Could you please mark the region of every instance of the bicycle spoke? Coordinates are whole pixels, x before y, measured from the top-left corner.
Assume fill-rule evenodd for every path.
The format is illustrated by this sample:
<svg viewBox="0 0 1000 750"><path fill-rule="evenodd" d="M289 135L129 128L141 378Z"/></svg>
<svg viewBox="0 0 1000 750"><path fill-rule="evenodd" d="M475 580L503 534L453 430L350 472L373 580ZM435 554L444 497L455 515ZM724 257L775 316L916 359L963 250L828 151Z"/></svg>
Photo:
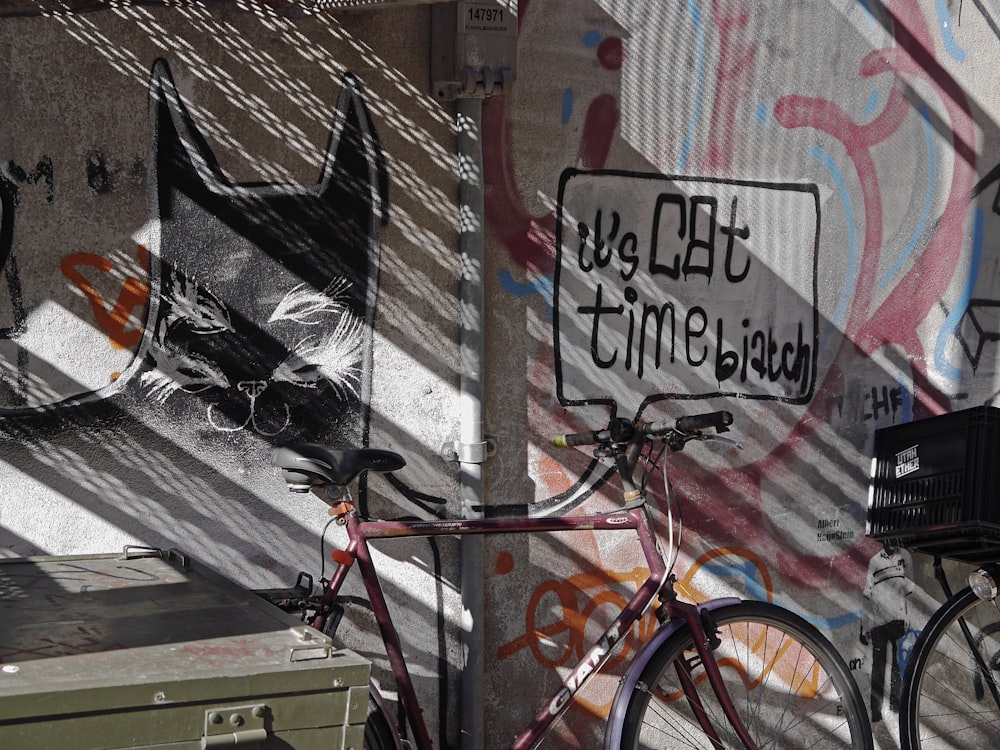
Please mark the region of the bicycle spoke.
<svg viewBox="0 0 1000 750"><path fill-rule="evenodd" d="M1000 663L1000 617L994 603L981 601L966 589L950 599L929 621L911 657L912 668L903 689L900 723L902 746L916 750L951 750L955 748L994 747L1000 744L1000 708L997 704L997 670Z"/></svg>
<svg viewBox="0 0 1000 750"><path fill-rule="evenodd" d="M822 647L823 639L808 626L777 607L760 603L745 603L728 608L717 617L719 646L713 653L729 696L744 727L759 750L850 748L870 747L863 702L844 665L832 648ZM676 747L711 748L676 678L673 661L683 658L697 668L690 674L699 698L726 750L740 749L744 747L710 684L703 663L692 658L693 646L679 641L665 644L647 670L657 670L656 689L635 700L630 716L637 723L624 746L630 750L665 750ZM839 671L836 676L830 671L833 665Z"/></svg>
<svg viewBox="0 0 1000 750"><path fill-rule="evenodd" d="M657 700L654 692L649 704L650 710L656 714L659 720L656 724L651 725L652 729L666 740L670 740L670 744L662 747L674 747L707 748L706 740L700 733L700 729L691 721L683 721L679 715L671 708ZM675 731L667 732L667 727L671 728ZM679 747L676 742L684 742ZM697 745L694 738L698 740Z"/></svg>

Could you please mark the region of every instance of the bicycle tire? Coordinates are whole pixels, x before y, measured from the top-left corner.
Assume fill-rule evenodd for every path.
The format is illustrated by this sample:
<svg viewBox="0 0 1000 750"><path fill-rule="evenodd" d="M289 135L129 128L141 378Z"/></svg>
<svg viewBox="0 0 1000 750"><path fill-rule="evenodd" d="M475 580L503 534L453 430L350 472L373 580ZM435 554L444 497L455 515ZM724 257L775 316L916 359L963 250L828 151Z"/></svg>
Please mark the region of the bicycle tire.
<svg viewBox="0 0 1000 750"><path fill-rule="evenodd" d="M724 680L741 719L759 749L796 748L841 748L855 750L873 750L871 724L860 692L848 668L831 643L816 628L797 615L773 604L747 601L718 608L711 613L721 642L715 652ZM690 628L685 625L664 642L645 665L625 712L621 749L717 748L703 730L677 679L678 664L690 665L702 706L718 733L722 748L744 748L724 713L699 663Z"/></svg>
<svg viewBox="0 0 1000 750"><path fill-rule="evenodd" d="M369 694L368 709L364 733L364 750L395 750L397 745L388 721L374 698Z"/></svg>
<svg viewBox="0 0 1000 750"><path fill-rule="evenodd" d="M947 748L994 748L1000 746L1000 612L996 602L980 600L968 587L954 595L932 615L917 640L907 663L900 699L900 740L903 750L933 750ZM962 628L963 621L976 648L977 658Z"/></svg>

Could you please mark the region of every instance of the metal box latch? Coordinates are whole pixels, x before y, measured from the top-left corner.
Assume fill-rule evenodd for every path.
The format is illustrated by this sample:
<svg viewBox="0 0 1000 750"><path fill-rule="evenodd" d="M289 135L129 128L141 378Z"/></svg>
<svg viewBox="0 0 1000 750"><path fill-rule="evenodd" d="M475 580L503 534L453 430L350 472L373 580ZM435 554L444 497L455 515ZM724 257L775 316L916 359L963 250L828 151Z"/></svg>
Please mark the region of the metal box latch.
<svg viewBox="0 0 1000 750"><path fill-rule="evenodd" d="M265 725L268 709L264 703L255 705L215 708L206 710L204 732L201 744L202 749L250 745L266 740L268 735Z"/></svg>

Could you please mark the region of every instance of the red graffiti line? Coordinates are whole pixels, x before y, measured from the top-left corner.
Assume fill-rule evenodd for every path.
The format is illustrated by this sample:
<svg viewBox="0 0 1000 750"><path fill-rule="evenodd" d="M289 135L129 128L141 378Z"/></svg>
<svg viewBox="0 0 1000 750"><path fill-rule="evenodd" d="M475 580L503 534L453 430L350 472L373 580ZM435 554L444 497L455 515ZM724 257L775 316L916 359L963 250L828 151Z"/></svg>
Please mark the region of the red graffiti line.
<svg viewBox="0 0 1000 750"><path fill-rule="evenodd" d="M860 76L893 75L894 82L882 113L867 125L856 125L834 102L798 96L783 97L775 105L776 120L786 128L809 127L832 136L844 146L859 178L866 221L863 253L855 296L855 304L845 329L845 335L867 355L892 342L901 345L910 357L923 388L919 396L935 402L930 411L939 411L946 401L928 381L927 368L917 327L947 290L963 248L954 238L963 236L962 227L975 178L974 123L967 100L959 85L934 59L932 38L919 9L906 0L891 4L892 27L898 46L872 52L861 61ZM907 92L923 88L913 80L925 82L935 90L948 114L956 151L948 200L933 235L911 270L900 280L878 310L869 309L877 279L883 247L883 210L878 177L872 150L895 134L910 109Z"/></svg>
<svg viewBox="0 0 1000 750"><path fill-rule="evenodd" d="M739 131L736 125L737 111L742 94L750 90L755 74L754 68L756 49L748 29L751 12L749 0L713 0L713 16L719 31L720 61L717 70L717 85L703 166L710 170L726 168L732 165L735 138Z"/></svg>
<svg viewBox="0 0 1000 750"><path fill-rule="evenodd" d="M578 159L581 166L588 169L602 167L606 162L611 146L611 137L617 128L620 116L617 100L612 94L601 94L592 101L588 108L581 136Z"/></svg>

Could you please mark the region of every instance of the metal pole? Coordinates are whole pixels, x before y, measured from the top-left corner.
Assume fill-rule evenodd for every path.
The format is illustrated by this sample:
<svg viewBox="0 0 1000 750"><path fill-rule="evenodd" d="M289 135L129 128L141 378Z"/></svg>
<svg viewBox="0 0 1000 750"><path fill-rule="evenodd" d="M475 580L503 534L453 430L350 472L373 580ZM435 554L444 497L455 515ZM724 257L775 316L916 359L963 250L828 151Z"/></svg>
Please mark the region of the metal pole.
<svg viewBox="0 0 1000 750"><path fill-rule="evenodd" d="M460 304L461 332L461 362L460 491L463 519L482 518L483 492L482 464L486 453L483 421L484 299L483 286L484 250L484 210L482 142L481 138L482 98L469 97L456 99L456 114L458 130L461 280ZM484 541L478 534L461 537L461 587L462 607L461 640L463 660L460 682L460 747L464 750L481 750L484 746L484 554Z"/></svg>

